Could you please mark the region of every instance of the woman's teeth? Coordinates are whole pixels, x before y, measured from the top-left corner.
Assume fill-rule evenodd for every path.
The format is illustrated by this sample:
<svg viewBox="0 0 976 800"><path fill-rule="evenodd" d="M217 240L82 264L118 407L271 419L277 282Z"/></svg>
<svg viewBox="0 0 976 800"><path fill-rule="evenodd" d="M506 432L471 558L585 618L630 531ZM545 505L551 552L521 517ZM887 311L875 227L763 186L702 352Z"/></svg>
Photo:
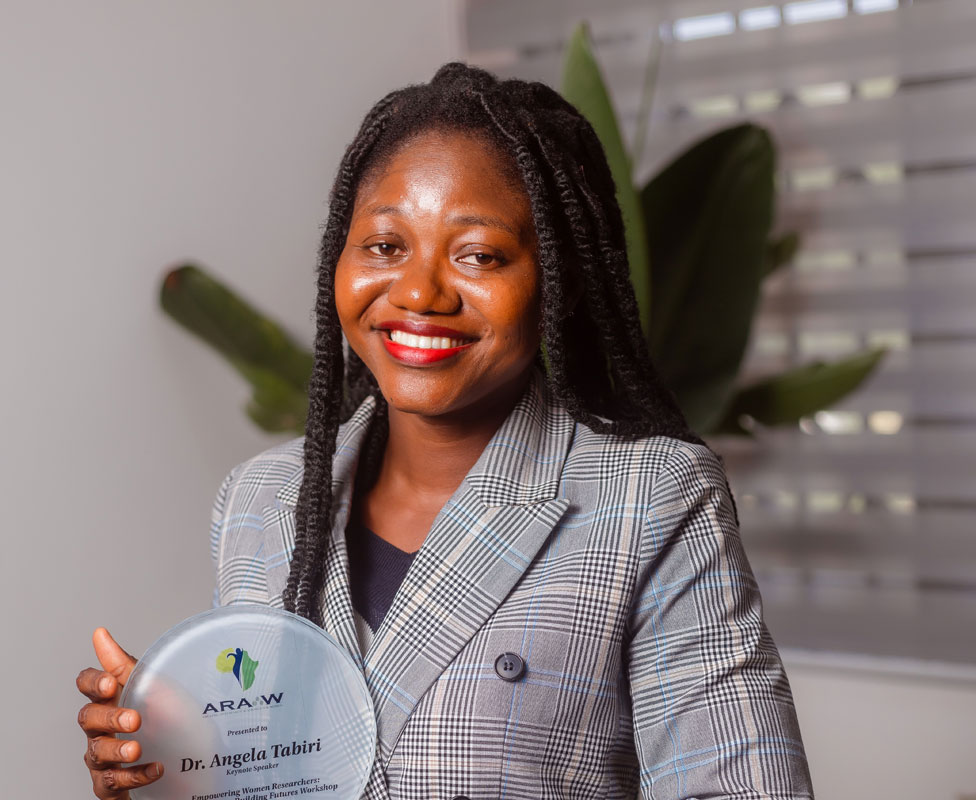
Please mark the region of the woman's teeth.
<svg viewBox="0 0 976 800"><path fill-rule="evenodd" d="M394 342L410 347L421 349L448 349L462 346L468 340L442 337L431 337L414 335L403 331L393 329L389 331L390 339Z"/></svg>

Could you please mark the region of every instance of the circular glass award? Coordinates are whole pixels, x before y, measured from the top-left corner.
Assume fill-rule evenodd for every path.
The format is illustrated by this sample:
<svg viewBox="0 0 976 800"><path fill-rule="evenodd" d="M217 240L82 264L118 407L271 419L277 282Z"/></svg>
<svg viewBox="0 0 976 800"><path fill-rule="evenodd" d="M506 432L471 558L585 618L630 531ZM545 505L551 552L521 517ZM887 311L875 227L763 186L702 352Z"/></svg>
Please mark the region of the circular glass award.
<svg viewBox="0 0 976 800"><path fill-rule="evenodd" d="M142 762L160 761L165 767L162 778L135 793L143 800L215 800L226 797L267 798L300 797L357 800L365 787L375 755L376 727L373 706L361 671L348 653L329 634L302 617L271 607L249 604L228 606L201 613L177 625L157 640L137 663L121 696L120 705L138 710L143 718L141 729L131 736L142 744Z"/></svg>

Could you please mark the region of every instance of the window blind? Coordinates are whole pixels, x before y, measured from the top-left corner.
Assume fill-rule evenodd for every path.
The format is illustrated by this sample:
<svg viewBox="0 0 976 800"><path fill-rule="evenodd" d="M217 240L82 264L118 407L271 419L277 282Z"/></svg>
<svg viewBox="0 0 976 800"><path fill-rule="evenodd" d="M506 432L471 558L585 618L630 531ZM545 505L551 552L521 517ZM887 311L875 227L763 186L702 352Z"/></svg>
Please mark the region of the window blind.
<svg viewBox="0 0 976 800"><path fill-rule="evenodd" d="M754 441L718 437L710 442L724 456L738 501L745 543L764 596L767 618L780 644L811 649L976 664L976 2L967 0L807 0L777 4L742 0L467 0L464 17L467 59L501 75L540 80L558 87L565 42L578 21L589 21L597 53L629 143L637 133L645 75L653 52L659 63L643 151L634 163L641 182L699 137L747 118L770 128L779 146L777 229L800 231L804 245L792 263L767 280L744 369L745 381L820 358L833 359L879 343L890 349L880 369L857 393L790 428L758 429Z"/></svg>

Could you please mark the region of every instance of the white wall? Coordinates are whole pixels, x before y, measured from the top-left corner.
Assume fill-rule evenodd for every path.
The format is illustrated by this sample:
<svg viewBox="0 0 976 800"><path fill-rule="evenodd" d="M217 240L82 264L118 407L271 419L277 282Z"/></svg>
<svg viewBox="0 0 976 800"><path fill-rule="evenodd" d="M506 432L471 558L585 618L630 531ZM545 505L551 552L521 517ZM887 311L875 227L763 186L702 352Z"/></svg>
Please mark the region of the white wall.
<svg viewBox="0 0 976 800"><path fill-rule="evenodd" d="M3 797L89 797L81 733L73 722L81 701L72 684L79 669L91 663L90 632L104 623L136 654L173 623L210 605L212 584L207 538L210 502L227 469L274 442L254 429L241 412L247 390L220 360L162 316L155 299L163 268L179 259L199 259L310 341L316 251L328 190L339 156L370 104L390 89L426 78L458 52L454 0L273 0L86 0L0 0L0 252L4 281L0 299L3 382L3 599L8 611L3 662L5 752L17 758L3 782Z"/></svg>
<svg viewBox="0 0 976 800"><path fill-rule="evenodd" d="M854 665L857 659L806 658L788 652L784 655L818 800L859 800L871 798L890 800L976 800L976 680L972 669L960 668L922 675L923 664L899 672L889 668L883 658L870 665Z"/></svg>

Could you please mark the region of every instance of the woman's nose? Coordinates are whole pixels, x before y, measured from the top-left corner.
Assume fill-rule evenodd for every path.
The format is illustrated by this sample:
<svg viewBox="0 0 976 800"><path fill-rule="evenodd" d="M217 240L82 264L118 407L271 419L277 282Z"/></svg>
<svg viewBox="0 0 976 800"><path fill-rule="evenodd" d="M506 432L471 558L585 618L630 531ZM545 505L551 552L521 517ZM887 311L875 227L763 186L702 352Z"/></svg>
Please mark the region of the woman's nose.
<svg viewBox="0 0 976 800"><path fill-rule="evenodd" d="M460 296L451 284L449 272L451 267L442 263L439 259L416 257L407 260L403 265L402 270L389 286L388 293L389 302L393 305L419 314L430 313L451 314L459 310L461 303Z"/></svg>

